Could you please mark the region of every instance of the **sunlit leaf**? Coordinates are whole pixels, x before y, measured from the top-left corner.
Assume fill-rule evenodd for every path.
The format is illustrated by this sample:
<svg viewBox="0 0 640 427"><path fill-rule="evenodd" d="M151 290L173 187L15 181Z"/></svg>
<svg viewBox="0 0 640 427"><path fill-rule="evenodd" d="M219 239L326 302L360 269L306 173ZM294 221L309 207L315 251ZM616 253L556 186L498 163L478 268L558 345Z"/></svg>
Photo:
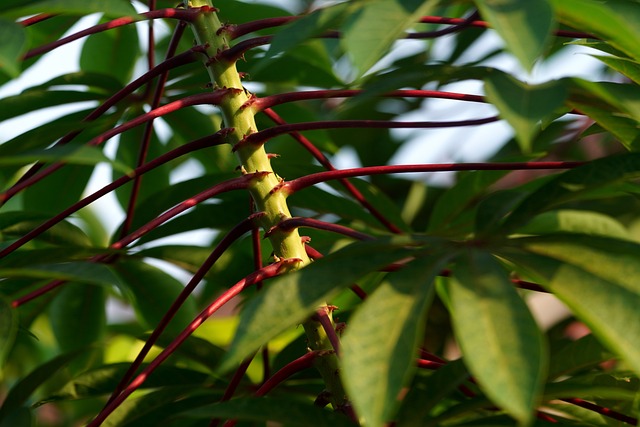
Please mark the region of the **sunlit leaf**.
<svg viewBox="0 0 640 427"><path fill-rule="evenodd" d="M553 11L548 0L474 0L481 14L498 33L505 43L507 47L519 61L526 70L531 70L534 63L544 51L549 40L552 30L555 25Z"/></svg>
<svg viewBox="0 0 640 427"><path fill-rule="evenodd" d="M283 276L271 281L262 291L243 308L239 326L230 348L219 371L228 370L261 345L293 325L301 322L326 299L340 289L354 282L364 275L412 253L411 249L404 247L409 241L399 238L394 240L378 242L363 242L350 245L317 261L301 270Z"/></svg>
<svg viewBox="0 0 640 427"><path fill-rule="evenodd" d="M541 121L554 114L554 110L562 106L568 93L562 81L554 81L538 85L527 85L506 74L500 73L490 73L485 82L485 89L488 100L497 107L501 115L514 129L522 151L526 153L530 152L533 138L539 130Z"/></svg>
<svg viewBox="0 0 640 427"><path fill-rule="evenodd" d="M434 0L371 0L363 3L347 20L342 28L344 35L341 42L352 61L360 76L367 71L386 54L394 42L423 15L428 15L430 10L434 9L438 2Z"/></svg>
<svg viewBox="0 0 640 427"><path fill-rule="evenodd" d="M135 10L129 2L125 0L41 0L33 2L20 2L20 6L9 9L9 13L13 16L23 16L41 13L48 13L57 14L62 13L72 15L85 15L93 13L103 13L107 16L115 18L125 16L131 16L136 14Z"/></svg>
<svg viewBox="0 0 640 427"><path fill-rule="evenodd" d="M485 253L472 253L458 260L453 270L453 277L450 284L453 323L465 363L483 390L491 400L523 424L529 423L534 414L534 409L539 400L547 367L546 343L526 305L510 282L506 273L492 256Z"/></svg>
<svg viewBox="0 0 640 427"><path fill-rule="evenodd" d="M433 296L432 280L440 271L444 263L440 256L433 259L418 259L396 274L389 275L350 319L348 328L342 342L342 361L345 385L360 418L369 426L382 426L392 419L399 403L397 397L401 390L407 383L416 367L417 348L422 339L425 326L425 312Z"/></svg>

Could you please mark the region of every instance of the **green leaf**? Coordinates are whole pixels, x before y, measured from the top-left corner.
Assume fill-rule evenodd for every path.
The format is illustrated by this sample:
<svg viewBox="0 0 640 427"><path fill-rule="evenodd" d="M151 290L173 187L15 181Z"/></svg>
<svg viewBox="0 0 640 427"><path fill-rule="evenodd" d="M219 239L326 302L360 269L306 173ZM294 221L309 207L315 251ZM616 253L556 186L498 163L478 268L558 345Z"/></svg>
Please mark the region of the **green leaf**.
<svg viewBox="0 0 640 427"><path fill-rule="evenodd" d="M308 402L293 399L265 397L266 398L240 398L188 411L184 416L190 418L209 420L213 418L228 419L234 419L261 422L272 421L279 424L295 427L307 427L312 425L316 427L351 427L355 425L345 416L339 413L320 408Z"/></svg>
<svg viewBox="0 0 640 427"><path fill-rule="evenodd" d="M87 348L92 344L99 342L104 339L106 330L106 291L105 287L74 283L65 283L62 288L51 304L49 317L52 329L60 350L66 352L82 348ZM72 362L74 371L80 372L101 362L101 349L96 349L86 350L81 357Z"/></svg>
<svg viewBox="0 0 640 427"><path fill-rule="evenodd" d="M549 375L549 379L555 379L561 376L593 367L602 362L612 359L615 356L607 349L591 334L581 338L566 345L550 358Z"/></svg>
<svg viewBox="0 0 640 427"><path fill-rule="evenodd" d="M463 354L465 363L489 398L521 423L527 425L531 420L540 397L547 366L546 344L530 312L503 269L491 255L478 252L470 252L467 257L458 260L453 270L454 274L450 283L450 292L454 329Z"/></svg>
<svg viewBox="0 0 640 427"><path fill-rule="evenodd" d="M625 227L619 222L609 216L596 212L565 209L556 211L546 212L534 218L525 226L518 229L518 233L529 234L574 233L594 235L598 235L622 239L626 239L630 238L629 233Z"/></svg>
<svg viewBox="0 0 640 427"><path fill-rule="evenodd" d="M591 55L593 56L613 69L624 75L634 82L640 85L640 64L636 61L631 60L631 59L613 56L595 55Z"/></svg>
<svg viewBox="0 0 640 427"><path fill-rule="evenodd" d="M13 78L17 77L21 71L20 60L27 47L27 37L24 27L8 20L0 19L0 39L2 42L0 45L0 71Z"/></svg>
<svg viewBox="0 0 640 427"><path fill-rule="evenodd" d="M78 15L87 15L93 13L102 13L106 16L115 18L119 17L136 15L136 12L132 5L126 0L43 0L35 2L21 2L14 8L10 8L8 15L19 17L20 16L32 15L40 13Z"/></svg>
<svg viewBox="0 0 640 427"><path fill-rule="evenodd" d="M49 219L49 216L38 213L25 211L12 211L0 214L0 235L3 241L22 236ZM61 245L74 246L86 248L91 246L90 240L80 228L66 221L62 221L40 235L37 239L56 245Z"/></svg>
<svg viewBox="0 0 640 427"><path fill-rule="evenodd" d="M18 317L17 310L11 306L11 305L5 298L0 296L0 368L4 367L4 363L12 348L18 331Z"/></svg>
<svg viewBox="0 0 640 427"><path fill-rule="evenodd" d="M640 154L634 153L608 157L595 160L585 165L560 174L553 178L533 192L518 205L502 224L502 230L510 230L523 226L532 218L540 213L570 201L586 197L597 189L605 186L623 182L640 176Z"/></svg>
<svg viewBox="0 0 640 427"><path fill-rule="evenodd" d="M128 296L132 298L131 302L144 326L149 329L155 328L170 306L182 290L183 286L179 281L167 273L156 267L139 261L127 260L116 263L114 267L128 288ZM194 299L190 296L178 311L167 327L166 333L174 334L179 332L194 319L197 314Z"/></svg>
<svg viewBox="0 0 640 427"><path fill-rule="evenodd" d="M73 360L83 352L81 351L76 351L63 354L52 359L39 366L19 381L13 385L7 394L0 408L0 421L1 421L25 404L34 391L36 390L50 379L59 371L65 367Z"/></svg>
<svg viewBox="0 0 640 427"><path fill-rule="evenodd" d="M10 96L0 100L0 120L5 120L46 108L86 101L92 101L98 99L101 95L95 92L87 91L54 90L38 89L32 88L14 96Z"/></svg>
<svg viewBox="0 0 640 427"><path fill-rule="evenodd" d="M426 322L425 315L433 296L433 279L443 268L444 260L438 256L431 258L419 258L403 268L400 272L388 276L350 319L342 344L343 381L362 423L374 427L386 425L387 421L392 420L399 403L397 398L402 388L406 386L416 368L417 349L422 340Z"/></svg>
<svg viewBox="0 0 640 427"><path fill-rule="evenodd" d="M553 11L548 0L474 0L483 18L488 21L491 27L497 31L507 47L525 69L531 71L534 63L544 52L550 38L551 32L555 25Z"/></svg>
<svg viewBox="0 0 640 427"><path fill-rule="evenodd" d="M44 213L48 214L52 216L69 207L81 199L90 178L94 170L92 166L69 164L56 171L45 179L41 180L30 186L23 192L24 208L30 211Z"/></svg>
<svg viewBox="0 0 640 427"><path fill-rule="evenodd" d="M77 376L68 382L58 390L35 404L36 406L55 401L84 399L102 396L112 393L129 368L130 363L116 363L102 366L98 368L92 369ZM190 369L168 365L160 365L146 380L139 388L142 389L189 385L196 387L201 386L210 378L208 374ZM142 368L146 367L145 363Z"/></svg>
<svg viewBox="0 0 640 427"><path fill-rule="evenodd" d="M560 80L552 81L538 85L530 85L522 83L509 75L500 72L498 73L490 73L485 80L485 90L487 98L498 110L500 114L513 128L522 151L527 154L531 151L533 138L539 130L541 122L554 115L554 111L562 106L568 94L564 81Z"/></svg>
<svg viewBox="0 0 640 427"><path fill-rule="evenodd" d="M83 46L80 58L80 67L83 71L103 73L117 78L121 83L126 84L131 78L136 60L140 54L139 47L138 35L136 27L132 25L128 25L93 34L87 38Z"/></svg>
<svg viewBox="0 0 640 427"><path fill-rule="evenodd" d="M271 281L255 298L248 302L241 313L239 326L230 348L219 369L226 372L262 345L288 328L301 322L323 302L342 288L351 284L366 274L405 257L415 251L404 246L410 242L400 237L373 242L359 242L348 246L315 262L301 270L287 274Z"/></svg>
<svg viewBox="0 0 640 427"><path fill-rule="evenodd" d="M624 52L636 60L640 62L640 46L637 42L640 37L640 9L637 2L632 0L609 0L605 2L586 0L550 0L560 21L580 30L593 34L606 41L617 49Z"/></svg>
<svg viewBox="0 0 640 427"><path fill-rule="evenodd" d="M360 7L349 17L343 26L343 35L341 43L358 71L358 78L366 72L388 52L395 41L402 36L407 29L413 26L422 15L428 15L430 10L434 9L439 1L433 0L371 0L366 2L362 2Z"/></svg>
<svg viewBox="0 0 640 427"><path fill-rule="evenodd" d="M103 154L102 150L96 147L88 146L79 146L65 145L43 150L32 150L16 155L0 157L0 166L15 165L24 165L40 161L45 162L63 162L68 164L87 165L96 165L100 163L108 163L115 169L125 174L133 170L126 165L117 161L113 161Z"/></svg>
<svg viewBox="0 0 640 427"><path fill-rule="evenodd" d="M60 280L80 282L86 284L92 284L110 287L120 287L121 283L119 279L113 272L111 267L101 264L77 261L73 262L54 264L35 265L24 268L0 268L0 276L7 277L22 277L36 279Z"/></svg>

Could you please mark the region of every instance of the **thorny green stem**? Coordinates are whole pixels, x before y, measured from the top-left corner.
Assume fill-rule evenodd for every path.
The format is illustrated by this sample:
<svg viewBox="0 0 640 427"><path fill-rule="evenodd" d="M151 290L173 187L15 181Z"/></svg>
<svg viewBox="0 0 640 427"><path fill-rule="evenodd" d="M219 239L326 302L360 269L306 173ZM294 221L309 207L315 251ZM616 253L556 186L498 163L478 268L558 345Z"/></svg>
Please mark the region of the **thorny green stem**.
<svg viewBox="0 0 640 427"><path fill-rule="evenodd" d="M243 88L234 60L225 56L221 53L229 49L228 26L222 25L209 0L190 0L188 7L199 7L203 11L210 7L208 13L201 13L190 23L197 43L206 46L206 67L214 87L226 89L227 93L218 105L222 113L226 126L235 129L228 137L231 144L238 147L235 153L240 163L243 173L262 172L261 178L252 180L247 187L255 202L257 210L266 213L261 220L262 229L269 230L283 220L291 217L285 194L271 191L279 186L282 180L272 169L270 159L265 150L263 144L238 144L246 137L258 131L254 118L256 112L252 107L244 107L253 96ZM297 229L273 232L269 237L276 259L300 259L297 269L311 263ZM338 375L338 360L334 354L323 358L316 364L331 395L331 402L335 409L341 409L347 402L346 394ZM303 324L309 341L308 346L313 350L331 350L331 345L319 322L309 320Z"/></svg>

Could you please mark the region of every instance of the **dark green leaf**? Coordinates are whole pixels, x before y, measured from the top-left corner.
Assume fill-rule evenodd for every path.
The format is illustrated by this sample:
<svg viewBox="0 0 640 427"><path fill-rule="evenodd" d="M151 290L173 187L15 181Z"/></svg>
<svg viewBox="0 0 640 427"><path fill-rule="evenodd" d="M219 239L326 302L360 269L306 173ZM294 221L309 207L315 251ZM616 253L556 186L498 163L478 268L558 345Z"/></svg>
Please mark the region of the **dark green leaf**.
<svg viewBox="0 0 640 427"><path fill-rule="evenodd" d="M146 328L155 328L158 323L183 288L182 284L172 276L156 267L139 261L128 260L119 262L114 267L126 285L129 295L132 299L131 303L138 313ZM196 315L195 303L190 296L176 314L167 328L168 332L174 334L182 330Z"/></svg>
<svg viewBox="0 0 640 427"><path fill-rule="evenodd" d="M17 310L4 298L0 296L0 369L4 366L5 361L13 346L18 330L18 317Z"/></svg>
<svg viewBox="0 0 640 427"><path fill-rule="evenodd" d="M33 392L53 377L53 375L62 369L83 352L81 351L75 351L70 353L66 353L58 356L39 366L11 387L4 400L0 409L0 421L1 421L25 404Z"/></svg>
<svg viewBox="0 0 640 427"><path fill-rule="evenodd" d="M541 122L553 115L555 110L562 106L568 93L563 81L553 81L538 85L531 85L525 84L504 73L490 73L485 82L485 90L487 98L492 104L496 106L501 115L513 128L523 153L531 152L533 138L538 131Z"/></svg>
<svg viewBox="0 0 640 427"><path fill-rule="evenodd" d="M128 25L112 29L89 36L84 44L80 58L80 66L83 71L103 73L116 77L121 83L126 84L130 79L132 75L136 60L139 55L139 45L136 27L132 25Z"/></svg>
<svg viewBox="0 0 640 427"><path fill-rule="evenodd" d="M11 77L16 77L21 73L20 58L26 49L27 45L27 39L25 31L23 27L9 20L0 19L0 39L2 42L0 45L0 71Z"/></svg>
<svg viewBox="0 0 640 427"><path fill-rule="evenodd" d="M72 281L88 284L92 284L110 287L120 287L121 283L119 279L113 272L111 267L101 264L76 261L78 262L71 262L55 264L34 265L27 268L10 268L6 267L0 269L0 276L7 277L21 277L37 279Z"/></svg>
<svg viewBox="0 0 640 427"><path fill-rule="evenodd" d="M413 253L406 245L411 242L406 239L397 238L374 242L360 242L348 246L315 262L299 271L287 274L272 281L253 299L244 307L237 332L220 369L222 371L228 370L269 340L293 325L299 323L327 298L342 288L354 282L366 274Z"/></svg>
<svg viewBox="0 0 640 427"><path fill-rule="evenodd" d="M0 100L0 120L5 120L41 109L79 102L96 100L101 96L94 92L85 91L81 92L77 91L61 90L45 90L31 89L14 96L10 96Z"/></svg>
<svg viewBox="0 0 640 427"><path fill-rule="evenodd" d="M498 33L506 45L507 49L511 51L525 69L530 71L534 63L544 52L549 40L552 30L555 25L553 11L548 0L474 0L481 14Z"/></svg>
<svg viewBox="0 0 640 427"><path fill-rule="evenodd" d="M591 334L581 338L566 345L550 359L549 374L549 378L554 379L573 372L593 367L614 357L613 353L608 350Z"/></svg>
<svg viewBox="0 0 640 427"><path fill-rule="evenodd" d="M96 165L100 163L109 163L114 169L126 174L133 170L121 162L110 160L98 147L65 145L63 146L55 147L45 150L35 150L27 151L20 155L6 156L0 158L0 166L15 165L25 165L39 161L46 162L63 162L68 164L85 165Z"/></svg>
<svg viewBox="0 0 640 427"><path fill-rule="evenodd" d="M0 214L0 235L3 241L17 237L21 237L47 220L48 216L38 213L23 211L19 212L13 211ZM89 240L85 233L78 227L66 221L62 221L40 235L38 239L43 240L56 245L63 245L85 247L90 247L91 245Z"/></svg>
<svg viewBox="0 0 640 427"><path fill-rule="evenodd" d="M610 67L624 75L637 84L640 84L640 64L636 61L631 60L631 59L613 56L593 55L593 56L609 66Z"/></svg>
<svg viewBox="0 0 640 427"><path fill-rule="evenodd" d="M106 330L106 291L105 287L74 283L66 283L52 302L50 309L50 319L52 330L61 351L66 352L83 348L88 348L92 344L100 342L104 339ZM89 349L80 358L72 361L73 369L79 372L97 364L101 363L101 351L97 349Z"/></svg>
<svg viewBox="0 0 640 427"><path fill-rule="evenodd" d="M192 410L183 415L190 418L194 417L206 420L214 418L246 420L260 422L271 421L294 427L307 427L312 425L318 427L354 427L353 423L344 415L317 407L309 402L291 399L270 398L240 398Z"/></svg>
<svg viewBox="0 0 640 427"><path fill-rule="evenodd" d="M546 344L528 308L513 286L504 270L491 255L472 251L467 257L459 259L454 268L454 274L450 284L450 291L453 323L466 365L490 399L525 426L532 419L546 375L547 363Z"/></svg>
<svg viewBox="0 0 640 427"><path fill-rule="evenodd" d="M399 403L397 397L403 387L407 385L416 367L417 348L422 339L426 322L425 314L433 296L433 279L443 269L444 261L441 257L419 258L395 274L389 275L350 319L348 328L342 342L342 352L343 380L359 417L369 426L384 426L388 420L392 420Z"/></svg>

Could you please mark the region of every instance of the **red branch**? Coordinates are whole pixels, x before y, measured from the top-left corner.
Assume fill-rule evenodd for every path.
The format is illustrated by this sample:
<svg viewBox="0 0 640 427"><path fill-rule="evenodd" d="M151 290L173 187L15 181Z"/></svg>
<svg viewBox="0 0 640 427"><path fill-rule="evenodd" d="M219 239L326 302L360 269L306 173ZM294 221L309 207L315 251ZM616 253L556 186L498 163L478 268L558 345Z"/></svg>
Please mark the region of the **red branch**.
<svg viewBox="0 0 640 427"><path fill-rule="evenodd" d="M54 14L43 13L25 19L17 23L25 27L26 27L30 26L57 16L58 15Z"/></svg>
<svg viewBox="0 0 640 427"><path fill-rule="evenodd" d="M569 398L565 399L560 399L568 403L584 408L602 415L634 426L638 425L638 419L626 415L605 407L577 398Z"/></svg>
<svg viewBox="0 0 640 427"><path fill-rule="evenodd" d="M114 400L127 384L141 365L149 352L169 323L182 305L208 272L229 247L234 242L254 227L254 221L264 215L261 213L253 215L241 222L228 232L198 269L191 279L183 289L163 316L153 331L121 380L114 390L107 404Z"/></svg>
<svg viewBox="0 0 640 427"><path fill-rule="evenodd" d="M554 170L571 169L585 164L585 162L556 162L551 161L547 162L514 162L492 163L459 163L437 164L399 165L374 166L322 172L304 176L284 183L271 191L278 191L282 190L286 191L290 194L307 187L320 183L336 179L385 174L398 173L436 172L451 171L488 170Z"/></svg>
<svg viewBox="0 0 640 427"><path fill-rule="evenodd" d="M373 240L373 237L367 234L359 232L348 227L311 218L299 217L292 217L283 220L265 232L264 238L268 237L273 233L279 230L288 231L301 227L309 227L341 234L359 240Z"/></svg>
<svg viewBox="0 0 640 427"><path fill-rule="evenodd" d="M292 264L298 264L301 260L293 258L280 261L263 268L247 276L226 291L196 317L148 366L114 399L88 424L88 427L95 427L100 426L107 417L110 414L130 395L142 385L150 374L172 354L173 354L180 345L207 319L228 302L242 291L257 282L275 277L287 271Z"/></svg>
<svg viewBox="0 0 640 427"><path fill-rule="evenodd" d="M307 100L335 98L346 98L356 96L367 92L363 90L316 90L310 91L291 92L267 96L261 98L255 98L249 101L249 104L261 110L285 103ZM381 95L387 97L410 98L432 98L456 100L472 102L485 103L486 101L483 96L450 92L427 90L395 90Z"/></svg>
<svg viewBox="0 0 640 427"><path fill-rule="evenodd" d="M43 54L64 45L87 36L115 28L145 20L153 19L170 18L190 22L194 20L200 13L210 11L209 7L206 6L201 8L181 9L168 8L147 12L134 16L118 18L108 22L96 25L66 37L33 49L29 51L23 56L23 61L35 56Z"/></svg>
<svg viewBox="0 0 640 427"><path fill-rule="evenodd" d="M449 121L429 122L425 121L415 122L403 122L379 120L332 120L313 122L306 122L282 125L272 127L249 135L239 142L233 149L237 149L240 144L261 144L274 137L296 131L349 128L365 128L369 129L374 128L384 129L401 128L416 128L421 129L472 126L490 123L500 120L495 116L485 118L456 121Z"/></svg>

